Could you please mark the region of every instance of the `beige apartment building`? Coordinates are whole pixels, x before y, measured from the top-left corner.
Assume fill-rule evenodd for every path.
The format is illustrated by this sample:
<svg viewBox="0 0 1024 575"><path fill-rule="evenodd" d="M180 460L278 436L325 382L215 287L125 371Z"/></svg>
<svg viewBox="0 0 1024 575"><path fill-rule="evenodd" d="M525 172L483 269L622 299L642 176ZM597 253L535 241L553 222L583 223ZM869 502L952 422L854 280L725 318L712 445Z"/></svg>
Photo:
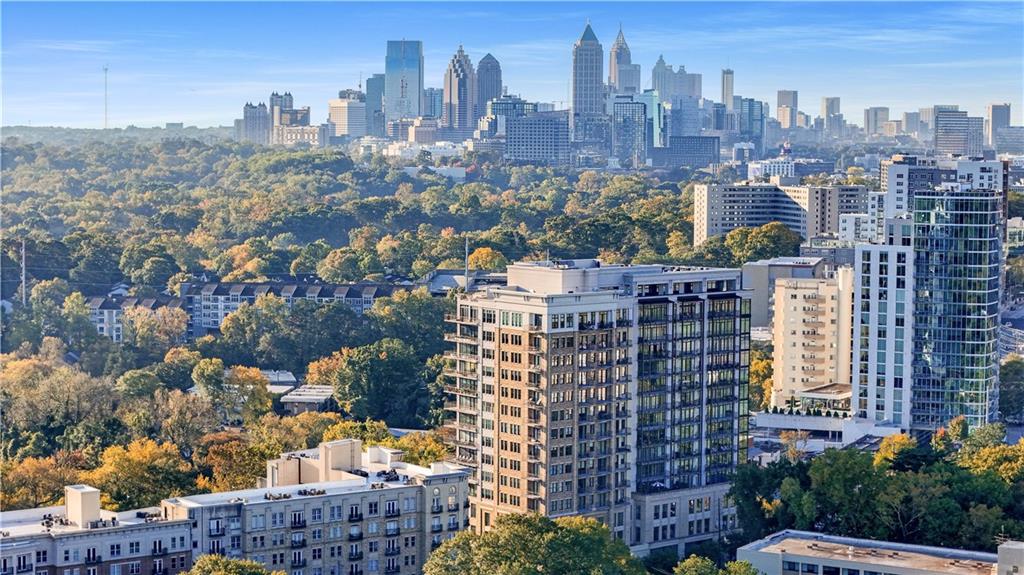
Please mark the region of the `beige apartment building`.
<svg viewBox="0 0 1024 575"><path fill-rule="evenodd" d="M739 227L756 227L777 221L782 223L805 239L827 235L835 235L839 229L839 215L866 212L868 207L868 189L864 186L848 186L844 185L814 186L785 185L787 180L798 181L794 178L773 177L771 183L699 184L694 188L694 245L699 246L711 237L725 234Z"/></svg>
<svg viewBox="0 0 1024 575"><path fill-rule="evenodd" d="M100 506L100 490L86 485L65 486L65 501L64 505L0 512L0 573L5 575L174 575L190 569L193 560L191 523L186 519L169 519L161 515L158 507L118 512L102 510Z"/></svg>
<svg viewBox="0 0 1024 575"><path fill-rule="evenodd" d="M781 279L775 282L775 306L773 330L773 385L771 401L772 407L784 408L793 407L848 412L850 407L851 334L853 273L851 268L842 267L829 278Z"/></svg>
<svg viewBox="0 0 1024 575"><path fill-rule="evenodd" d="M262 488L170 498L162 501L162 517L191 522L195 557L211 553L252 560L292 575L418 575L430 552L468 525L468 471L460 466L440 461L425 467L402 462L403 452L375 446L363 453L361 440L347 439L323 443L318 448L289 453L267 463L267 477Z"/></svg>
<svg viewBox="0 0 1024 575"><path fill-rule="evenodd" d="M640 554L664 548L680 552L685 544L717 537L735 527L735 511L726 496L729 474L745 458L747 425L747 390L749 355L749 294L740 288L740 270L608 265L594 259L516 263L508 267L508 287L492 286L460 297L451 324L446 410L458 461L476 469L470 483L473 528L485 531L500 514L535 512L550 516L580 515L598 519Z"/></svg>

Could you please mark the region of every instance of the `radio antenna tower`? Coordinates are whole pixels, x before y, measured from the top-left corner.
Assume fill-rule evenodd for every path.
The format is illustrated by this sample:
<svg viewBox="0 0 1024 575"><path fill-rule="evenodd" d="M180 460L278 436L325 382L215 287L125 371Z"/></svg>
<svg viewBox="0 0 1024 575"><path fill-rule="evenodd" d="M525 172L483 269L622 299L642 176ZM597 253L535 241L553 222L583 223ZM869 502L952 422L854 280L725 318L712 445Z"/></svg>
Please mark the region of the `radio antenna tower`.
<svg viewBox="0 0 1024 575"><path fill-rule="evenodd" d="M108 66L104 65L103 69L104 75L104 122L103 126L104 130L108 130Z"/></svg>

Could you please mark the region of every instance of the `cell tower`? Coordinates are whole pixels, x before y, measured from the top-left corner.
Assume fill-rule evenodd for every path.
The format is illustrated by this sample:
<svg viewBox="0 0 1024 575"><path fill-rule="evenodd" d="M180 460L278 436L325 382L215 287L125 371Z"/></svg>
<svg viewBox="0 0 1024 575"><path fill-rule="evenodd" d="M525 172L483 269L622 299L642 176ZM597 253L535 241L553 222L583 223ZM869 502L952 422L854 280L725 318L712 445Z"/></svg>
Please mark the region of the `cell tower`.
<svg viewBox="0 0 1024 575"><path fill-rule="evenodd" d="M104 76L104 124L103 126L104 130L108 130L108 68L105 64L103 68Z"/></svg>

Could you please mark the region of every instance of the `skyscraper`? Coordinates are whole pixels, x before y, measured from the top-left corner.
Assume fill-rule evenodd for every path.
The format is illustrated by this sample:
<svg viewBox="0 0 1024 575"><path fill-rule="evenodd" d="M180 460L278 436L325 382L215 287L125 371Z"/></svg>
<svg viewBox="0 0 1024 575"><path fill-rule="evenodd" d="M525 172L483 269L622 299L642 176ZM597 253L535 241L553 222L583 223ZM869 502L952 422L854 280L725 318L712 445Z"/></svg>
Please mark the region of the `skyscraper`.
<svg viewBox="0 0 1024 575"><path fill-rule="evenodd" d="M889 108L885 107L872 107L864 110L864 129L865 135L869 136L882 133L882 125L889 120Z"/></svg>
<svg viewBox="0 0 1024 575"><path fill-rule="evenodd" d="M726 106L726 110L730 112L734 110L734 103L733 99L734 93L734 73L732 69L723 69L721 75L721 93L722 103Z"/></svg>
<svg viewBox="0 0 1024 575"><path fill-rule="evenodd" d="M268 144L270 139L271 125L270 115L267 106L262 102L257 105L247 103L243 109L243 115L239 137L240 141L246 141L261 144Z"/></svg>
<svg viewBox="0 0 1024 575"><path fill-rule="evenodd" d="M985 130L985 142L987 146L995 146L995 137L999 130L1010 126L1010 118L1011 110L1009 102L1001 104L989 104L987 107Z"/></svg>
<svg viewBox="0 0 1024 575"><path fill-rule="evenodd" d="M578 140L587 140L588 136L587 124L594 118L602 118L605 114L605 87L603 79L603 48L588 22L580 38L575 42L573 50L572 86L572 123L573 139Z"/></svg>
<svg viewBox="0 0 1024 575"><path fill-rule="evenodd" d="M687 73L684 66L680 66L678 71L674 71L672 65L667 65L663 57L659 56L658 60L652 69L651 77L653 89L657 91L663 102L672 102L676 97L684 96L700 100L702 96L702 74L691 74Z"/></svg>
<svg viewBox="0 0 1024 575"><path fill-rule="evenodd" d="M934 142L935 152L940 155L950 154L974 157L980 157L983 153L984 131L984 120L980 117L969 117L966 111L950 110L937 110L934 117Z"/></svg>
<svg viewBox="0 0 1024 575"><path fill-rule="evenodd" d="M912 410L912 428L933 431L958 415L965 416L971 428L993 421L997 415L999 374L998 338L1001 288L1002 242L1005 217L1002 211L1004 197L1002 163L997 161L965 161L958 161L957 183L947 183L936 189L916 191L913 200L913 235L915 284Z"/></svg>
<svg viewBox="0 0 1024 575"><path fill-rule="evenodd" d="M725 497L733 470L746 459L748 399L750 293L742 290L739 270L608 264L591 259L515 263L508 267L508 286L460 295L448 338L454 345L446 375L446 424L452 432L457 461L477 468L470 486L474 528L487 529L500 514L533 512L548 516L578 515L597 518L638 553L715 537L735 527L735 511Z"/></svg>
<svg viewBox="0 0 1024 575"><path fill-rule="evenodd" d="M444 91L441 121L443 127L456 131L470 131L476 127L477 107L477 79L474 67L471 60L460 45L457 51L450 61L445 74L443 90Z"/></svg>
<svg viewBox="0 0 1024 575"><path fill-rule="evenodd" d="M388 122L405 118L413 118L421 115L424 83L423 78L423 47L421 41L398 40L387 42L387 49L385 71L385 118Z"/></svg>
<svg viewBox="0 0 1024 575"><path fill-rule="evenodd" d="M637 168L645 164L647 148L647 118L646 105L634 94L621 94L615 96L613 103L612 130L612 147L613 155L618 158L620 166L633 168Z"/></svg>
<svg viewBox="0 0 1024 575"><path fill-rule="evenodd" d="M476 72L477 80L477 115L481 116L485 114L488 102L501 96L503 92L502 73L499 61L492 55L488 53L478 63Z"/></svg>
<svg viewBox="0 0 1024 575"><path fill-rule="evenodd" d="M821 105L821 116L826 119L833 115L840 114L840 97L823 97Z"/></svg>
<svg viewBox="0 0 1024 575"><path fill-rule="evenodd" d="M356 91L346 91L339 94L339 99L328 100L329 122L333 127L333 131L330 135L337 138L358 138L366 135L366 110L365 95Z"/></svg>
<svg viewBox="0 0 1024 575"><path fill-rule="evenodd" d="M617 93L638 93L640 89L640 66L632 63L630 50L625 40L621 25L618 35L609 52L609 76L608 83L609 89Z"/></svg>
<svg viewBox="0 0 1024 575"><path fill-rule="evenodd" d="M440 120L443 114L444 104L444 88L428 87L424 89L423 100L423 107L421 111L421 117L430 118Z"/></svg>
<svg viewBox="0 0 1024 575"><path fill-rule="evenodd" d="M779 120L783 129L792 129L797 127L798 99L798 92L795 90L779 90L777 93L777 112L776 116Z"/></svg>
<svg viewBox="0 0 1024 575"><path fill-rule="evenodd" d="M374 74L367 79L365 84L366 92L367 134L372 136L383 137L385 133L384 102L385 82L385 74Z"/></svg>

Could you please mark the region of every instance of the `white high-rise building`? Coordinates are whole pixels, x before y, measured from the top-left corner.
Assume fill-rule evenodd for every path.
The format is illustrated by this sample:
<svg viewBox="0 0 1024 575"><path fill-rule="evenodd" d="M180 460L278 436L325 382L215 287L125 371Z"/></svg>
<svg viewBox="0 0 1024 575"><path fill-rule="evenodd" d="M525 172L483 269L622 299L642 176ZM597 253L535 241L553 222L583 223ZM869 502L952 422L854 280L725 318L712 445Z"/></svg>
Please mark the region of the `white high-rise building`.
<svg viewBox="0 0 1024 575"><path fill-rule="evenodd" d="M354 97L333 99L328 101L329 121L333 126L333 137L339 137L357 138L367 135L367 122L366 102Z"/></svg>

